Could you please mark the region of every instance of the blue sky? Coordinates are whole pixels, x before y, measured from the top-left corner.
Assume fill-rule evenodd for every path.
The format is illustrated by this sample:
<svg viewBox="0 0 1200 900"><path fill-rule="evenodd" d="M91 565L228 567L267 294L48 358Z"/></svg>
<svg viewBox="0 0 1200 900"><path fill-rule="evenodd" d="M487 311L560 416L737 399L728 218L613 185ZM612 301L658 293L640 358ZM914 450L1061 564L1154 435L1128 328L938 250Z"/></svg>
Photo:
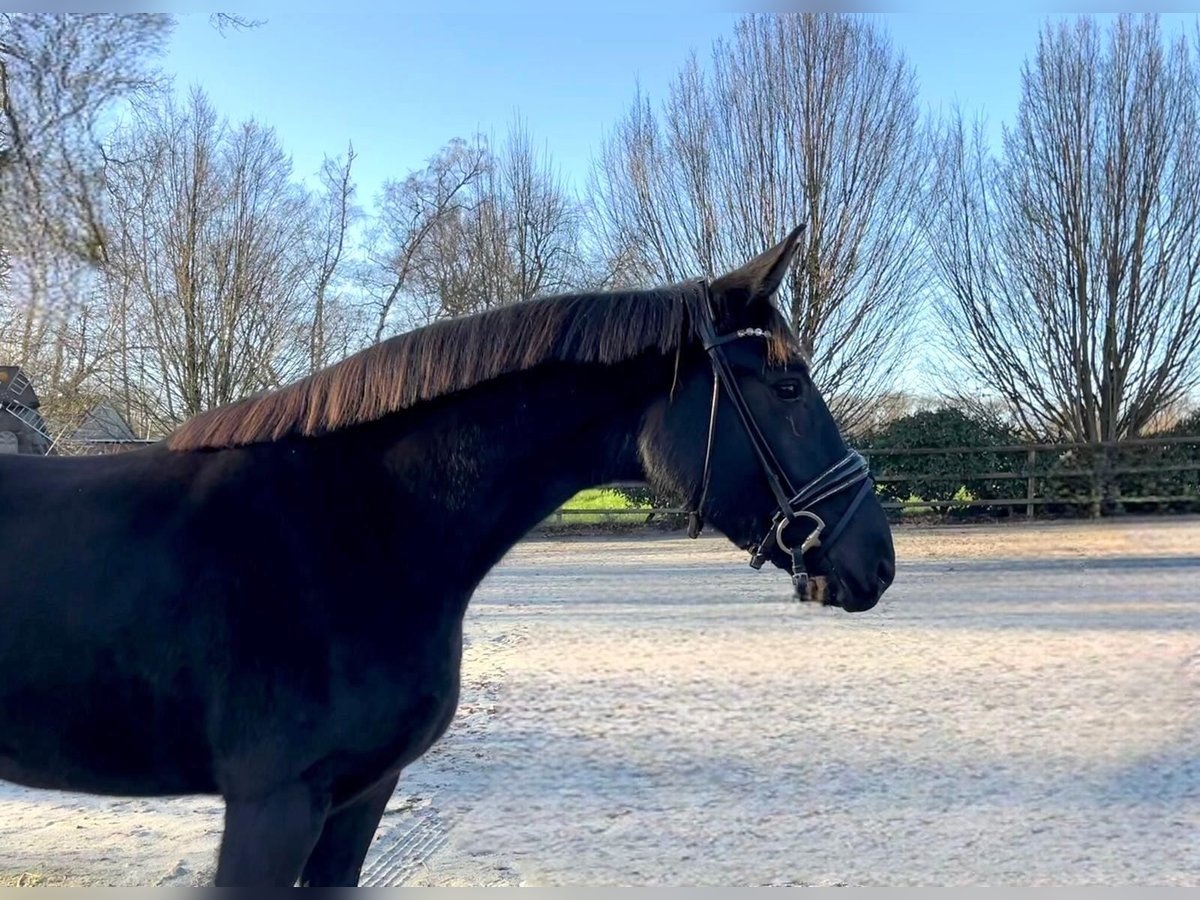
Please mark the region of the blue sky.
<svg viewBox="0 0 1200 900"><path fill-rule="evenodd" d="M387 176L404 176L453 137L468 137L477 132L501 134L518 111L538 141L546 143L564 174L581 179L603 132L631 99L637 79L658 94L693 46L703 48L732 28L735 16L714 14L689 16L562 14L551 19L535 15L366 13L347 16L328 14L273 15L259 30L219 36L203 16L182 16L164 67L176 75L178 86L202 85L220 111L232 118L256 117L276 127L300 174L315 171L325 153L339 153L353 140L365 200Z"/></svg>
<svg viewBox="0 0 1200 900"><path fill-rule="evenodd" d="M404 176L450 139L482 132L500 135L518 111L538 141L546 143L563 173L581 186L604 131L625 111L637 83L653 98L663 97L674 74L693 49L705 58L715 37L732 34L735 14L710 12L617 13L569 12L564 4L559 12L489 13L478 10L423 14L358 10L352 5L338 13L264 11L250 14L268 19L260 30L220 35L209 25L207 14L182 16L163 66L184 90L195 83L206 90L221 113L236 121L252 116L276 128L300 175L316 173L324 154L340 154L350 140L356 148L361 201L369 202L385 178ZM1044 13L1010 12L969 14L898 13L874 15L917 69L924 105L935 109L957 102L987 114L996 132L1017 108L1020 62L1032 52ZM1191 15L1166 17L1170 29L1195 19Z"/></svg>

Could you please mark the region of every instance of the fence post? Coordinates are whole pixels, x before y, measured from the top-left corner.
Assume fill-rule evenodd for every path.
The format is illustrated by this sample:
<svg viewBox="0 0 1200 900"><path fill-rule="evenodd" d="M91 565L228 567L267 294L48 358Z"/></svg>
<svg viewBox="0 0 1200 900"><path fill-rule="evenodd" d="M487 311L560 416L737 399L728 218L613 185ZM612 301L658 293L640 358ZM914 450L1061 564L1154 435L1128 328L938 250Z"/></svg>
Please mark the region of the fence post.
<svg viewBox="0 0 1200 900"><path fill-rule="evenodd" d="M1026 512L1027 518L1033 519L1035 513L1035 505L1033 502L1036 492L1036 478L1035 473L1037 450L1031 447L1027 453L1026 469L1027 475L1027 498Z"/></svg>
<svg viewBox="0 0 1200 900"><path fill-rule="evenodd" d="M1098 520L1102 514L1102 504L1104 492L1103 454L1104 449L1100 443L1096 442L1091 445L1092 473L1092 480L1091 517Z"/></svg>

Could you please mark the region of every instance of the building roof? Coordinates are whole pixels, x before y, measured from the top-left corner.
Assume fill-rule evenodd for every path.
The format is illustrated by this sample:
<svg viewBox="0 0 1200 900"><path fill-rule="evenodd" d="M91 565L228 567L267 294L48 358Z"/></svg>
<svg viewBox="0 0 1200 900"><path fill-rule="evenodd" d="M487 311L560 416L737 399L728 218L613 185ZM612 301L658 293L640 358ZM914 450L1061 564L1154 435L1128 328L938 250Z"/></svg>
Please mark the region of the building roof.
<svg viewBox="0 0 1200 900"><path fill-rule="evenodd" d="M75 441L92 442L131 442L137 440L131 428L117 410L110 405L101 403L92 408L84 417L80 425L72 432L70 439Z"/></svg>

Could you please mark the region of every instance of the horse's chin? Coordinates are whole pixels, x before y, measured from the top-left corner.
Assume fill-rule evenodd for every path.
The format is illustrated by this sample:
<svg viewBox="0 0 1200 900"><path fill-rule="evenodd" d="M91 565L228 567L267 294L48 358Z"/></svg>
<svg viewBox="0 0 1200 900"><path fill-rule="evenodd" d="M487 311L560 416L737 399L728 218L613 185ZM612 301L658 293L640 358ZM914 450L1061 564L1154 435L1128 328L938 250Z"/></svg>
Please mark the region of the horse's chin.
<svg viewBox="0 0 1200 900"><path fill-rule="evenodd" d="M794 587L795 599L801 602L816 603L825 606L832 606L836 605L827 577L819 575L810 577L800 585Z"/></svg>
<svg viewBox="0 0 1200 900"><path fill-rule="evenodd" d="M826 575L813 575L793 587L793 596L796 601L817 604L824 606L840 606L836 590ZM766 559L775 567L792 575L792 558L772 541L767 550ZM753 554L758 548L760 542L755 540L733 541L738 547Z"/></svg>

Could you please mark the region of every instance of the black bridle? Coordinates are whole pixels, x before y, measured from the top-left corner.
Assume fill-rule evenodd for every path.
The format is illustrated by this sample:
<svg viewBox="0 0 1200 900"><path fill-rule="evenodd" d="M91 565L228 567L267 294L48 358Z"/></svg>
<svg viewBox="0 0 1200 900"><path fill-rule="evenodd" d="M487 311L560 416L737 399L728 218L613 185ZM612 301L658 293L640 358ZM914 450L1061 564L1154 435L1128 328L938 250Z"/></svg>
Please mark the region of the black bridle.
<svg viewBox="0 0 1200 900"><path fill-rule="evenodd" d="M692 503L689 515L689 536L696 539L703 527L702 507L708 491L719 397L723 386L758 458L777 504L777 510L765 535L751 552L750 565L757 570L765 562L772 540L792 558L792 582L801 592L809 580L804 555L820 545L827 552L842 535L857 509L874 488L866 460L853 448L839 461L798 489L794 489L749 409L723 351L724 346L738 340L753 338L771 339L771 332L758 328L746 328L718 336L707 280L702 285L704 293L704 313L697 322L699 336L713 366L713 390L703 474L698 499ZM827 521L813 510L819 503L860 483L859 489L828 537L822 538ZM785 531L801 519L810 520L814 526L802 542L790 547L785 541Z"/></svg>

